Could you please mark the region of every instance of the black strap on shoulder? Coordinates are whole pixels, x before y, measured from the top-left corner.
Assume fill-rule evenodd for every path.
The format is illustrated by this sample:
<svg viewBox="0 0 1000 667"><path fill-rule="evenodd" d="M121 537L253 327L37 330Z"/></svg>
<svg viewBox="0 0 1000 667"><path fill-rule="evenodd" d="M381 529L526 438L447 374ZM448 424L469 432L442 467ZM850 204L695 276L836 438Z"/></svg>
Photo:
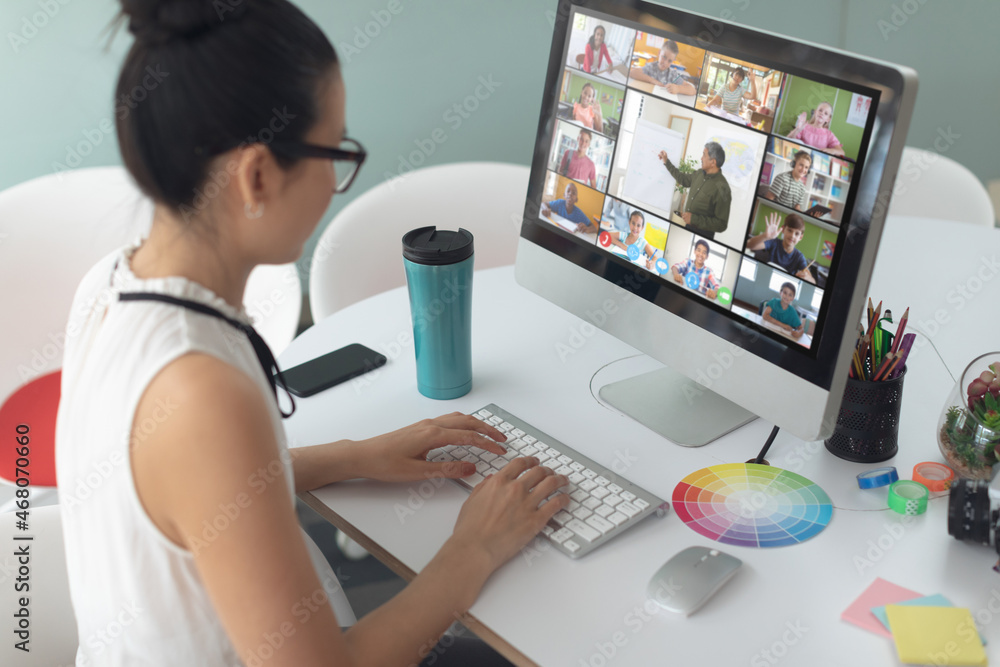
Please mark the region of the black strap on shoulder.
<svg viewBox="0 0 1000 667"><path fill-rule="evenodd" d="M157 293L141 292L119 293L119 301L158 301L181 307L221 319L247 335L269 382L277 403L278 399L277 388L279 384L288 396L291 406L290 412L285 413L278 402L278 408L283 418L288 418L293 414L296 408L294 399L289 390L280 369L267 344L257 331L252 326L228 317L216 309L201 303Z"/></svg>

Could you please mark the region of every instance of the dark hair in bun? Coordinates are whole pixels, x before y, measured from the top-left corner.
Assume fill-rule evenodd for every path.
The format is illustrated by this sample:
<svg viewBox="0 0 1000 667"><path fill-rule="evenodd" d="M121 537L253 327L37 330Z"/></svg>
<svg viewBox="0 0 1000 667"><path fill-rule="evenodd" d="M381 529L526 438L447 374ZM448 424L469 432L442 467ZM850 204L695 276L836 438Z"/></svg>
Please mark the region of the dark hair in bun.
<svg viewBox="0 0 1000 667"><path fill-rule="evenodd" d="M274 138L300 143L317 121L322 87L338 60L333 47L317 25L287 0L122 0L122 14L136 39L125 60L117 84L115 101L117 132L124 164L144 193L154 200L186 215L204 206L210 162L220 154L246 143L270 143ZM274 154L282 168L289 168L297 160Z"/></svg>

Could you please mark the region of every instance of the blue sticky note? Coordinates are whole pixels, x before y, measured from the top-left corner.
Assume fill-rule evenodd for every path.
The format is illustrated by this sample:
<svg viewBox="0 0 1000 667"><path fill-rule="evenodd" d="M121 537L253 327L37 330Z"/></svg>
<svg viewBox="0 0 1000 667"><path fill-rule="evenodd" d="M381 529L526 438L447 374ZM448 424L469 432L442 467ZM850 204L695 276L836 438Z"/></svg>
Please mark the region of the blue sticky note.
<svg viewBox="0 0 1000 667"><path fill-rule="evenodd" d="M893 604L911 606L950 607L954 606L947 598L940 594L936 594L929 596L921 597L895 603ZM871 608L871 611L887 629L891 632L891 630L885 606ZM986 639L980 634L984 647L986 644Z"/></svg>

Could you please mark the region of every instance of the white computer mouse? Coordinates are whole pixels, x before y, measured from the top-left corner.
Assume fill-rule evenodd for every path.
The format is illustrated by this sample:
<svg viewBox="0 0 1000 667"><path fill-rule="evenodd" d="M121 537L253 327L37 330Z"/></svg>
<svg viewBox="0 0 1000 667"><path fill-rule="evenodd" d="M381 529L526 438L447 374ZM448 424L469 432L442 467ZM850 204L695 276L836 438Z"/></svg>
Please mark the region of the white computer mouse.
<svg viewBox="0 0 1000 667"><path fill-rule="evenodd" d="M686 616L696 611L726 583L730 580L742 564L741 560L712 548L700 546L694 546L679 552L663 565L654 575L647 586L647 596L663 608Z"/></svg>

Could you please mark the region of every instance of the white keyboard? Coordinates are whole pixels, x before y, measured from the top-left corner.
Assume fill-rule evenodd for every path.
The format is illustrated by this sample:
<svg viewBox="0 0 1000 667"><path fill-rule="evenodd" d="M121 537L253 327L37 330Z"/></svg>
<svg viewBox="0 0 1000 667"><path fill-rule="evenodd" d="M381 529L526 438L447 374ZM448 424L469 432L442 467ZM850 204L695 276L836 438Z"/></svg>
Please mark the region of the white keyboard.
<svg viewBox="0 0 1000 667"><path fill-rule="evenodd" d="M503 445L507 450L507 454L499 455L483 450L452 445L429 452L430 460L440 462L459 460L475 463L477 472L465 478L452 480L469 491L518 456L535 456L544 465L569 478L569 484L559 492L570 495L570 502L566 509L557 513L541 533L559 550L573 558L583 556L623 532L651 514L664 515L669 508L668 503L639 487L621 478L613 472L491 403L472 415L490 424L509 437Z"/></svg>

